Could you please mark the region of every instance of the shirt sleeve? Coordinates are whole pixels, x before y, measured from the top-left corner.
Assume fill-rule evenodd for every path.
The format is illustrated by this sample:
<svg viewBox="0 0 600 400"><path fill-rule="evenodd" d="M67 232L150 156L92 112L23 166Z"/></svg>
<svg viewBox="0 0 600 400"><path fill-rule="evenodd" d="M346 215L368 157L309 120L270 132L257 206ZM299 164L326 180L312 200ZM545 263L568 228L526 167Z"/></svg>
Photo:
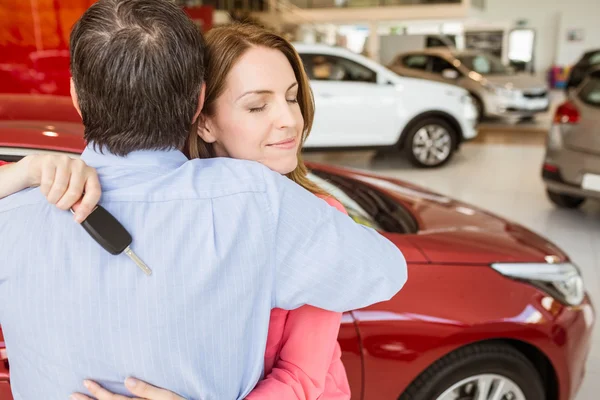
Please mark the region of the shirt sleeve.
<svg viewBox="0 0 600 400"><path fill-rule="evenodd" d="M339 332L342 314L328 311L309 306L305 306L289 312L283 330L283 334L281 338L281 348L273 368L248 396L245 400L278 400L283 399L296 400L315 400L320 398L345 400L350 399L350 390L345 370L341 360L341 352L337 339ZM346 215L346 211L341 203L332 197L320 197L330 205Z"/></svg>
<svg viewBox="0 0 600 400"><path fill-rule="evenodd" d="M268 200L272 221L272 262L274 274L273 291L273 307L292 310L306 304L332 311L342 312L363 307L389 299L401 289L407 278L406 262L400 250L384 237L374 230L358 224L286 177L265 168L264 173Z"/></svg>

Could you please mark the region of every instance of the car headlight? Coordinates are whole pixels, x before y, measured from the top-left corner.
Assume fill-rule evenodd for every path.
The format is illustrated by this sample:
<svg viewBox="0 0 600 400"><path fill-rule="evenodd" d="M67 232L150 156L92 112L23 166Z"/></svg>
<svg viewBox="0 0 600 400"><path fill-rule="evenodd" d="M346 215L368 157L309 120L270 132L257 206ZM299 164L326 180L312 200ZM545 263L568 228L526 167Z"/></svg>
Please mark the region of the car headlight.
<svg viewBox="0 0 600 400"><path fill-rule="evenodd" d="M505 276L532 284L564 304L574 306L580 305L585 297L585 292L583 279L578 268L574 265L570 263L547 264L543 263L497 263L492 265L492 268Z"/></svg>
<svg viewBox="0 0 600 400"><path fill-rule="evenodd" d="M488 83L484 85L484 88L489 92L495 95L506 98L510 99L514 99L518 96L518 92L516 90L503 87L496 86Z"/></svg>

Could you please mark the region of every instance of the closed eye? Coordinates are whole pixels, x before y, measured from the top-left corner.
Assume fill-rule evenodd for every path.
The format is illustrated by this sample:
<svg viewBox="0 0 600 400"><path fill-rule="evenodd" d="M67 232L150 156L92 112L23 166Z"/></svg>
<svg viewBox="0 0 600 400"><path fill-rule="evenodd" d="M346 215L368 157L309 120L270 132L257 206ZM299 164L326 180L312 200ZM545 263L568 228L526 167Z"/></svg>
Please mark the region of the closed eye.
<svg viewBox="0 0 600 400"><path fill-rule="evenodd" d="M251 108L248 110L252 113L264 111L266 107L266 104L261 107Z"/></svg>

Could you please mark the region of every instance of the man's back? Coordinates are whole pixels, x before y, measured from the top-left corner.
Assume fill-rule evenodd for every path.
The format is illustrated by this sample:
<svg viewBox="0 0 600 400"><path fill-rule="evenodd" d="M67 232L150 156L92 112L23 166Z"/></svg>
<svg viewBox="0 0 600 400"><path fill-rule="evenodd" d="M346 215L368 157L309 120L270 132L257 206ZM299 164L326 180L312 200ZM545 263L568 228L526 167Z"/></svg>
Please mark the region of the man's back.
<svg viewBox="0 0 600 400"><path fill-rule="evenodd" d="M82 158L98 170L104 190L102 203L133 235L132 249L154 270L150 277L144 275L126 255L112 256L102 249L72 219L71 215L48 204L38 190L31 190L0 201L0 255L0 315L11 365L11 383L16 399L65 399L73 391L83 391L82 380L90 377L113 391L124 393L123 380L133 375L192 399L233 399L245 397L261 377L270 310L274 307L290 309L306 304L337 311L365 306L389 298L398 291L406 279L406 266L399 251L375 232L354 224L351 220L296 185L256 163L226 159L187 161L181 152L134 152L125 157L98 154L88 148Z"/></svg>
<svg viewBox="0 0 600 400"><path fill-rule="evenodd" d="M221 162L197 174L191 162L173 172L167 172L159 160L155 167L144 167L146 171L106 182L103 205L129 229L134 238L133 249L153 269L153 275L147 278L126 255L112 256L92 240L67 212L62 212L49 205L37 189L9 198L8 209L0 213L2 237L2 283L0 287L0 321L3 325L11 364L11 380L16 399L67 399L73 390L82 389L83 378L93 378L110 388L123 390L121 384L126 376L137 376L170 388L188 398L234 398L252 388L259 376L271 302L271 290L266 237L270 235L262 212L268 212L266 206L256 194L262 190L251 166L245 168L247 176L233 176ZM253 343L257 350L250 355L242 343ZM10 202L20 202L20 206L12 209ZM199 179L204 182L202 186L194 185Z"/></svg>

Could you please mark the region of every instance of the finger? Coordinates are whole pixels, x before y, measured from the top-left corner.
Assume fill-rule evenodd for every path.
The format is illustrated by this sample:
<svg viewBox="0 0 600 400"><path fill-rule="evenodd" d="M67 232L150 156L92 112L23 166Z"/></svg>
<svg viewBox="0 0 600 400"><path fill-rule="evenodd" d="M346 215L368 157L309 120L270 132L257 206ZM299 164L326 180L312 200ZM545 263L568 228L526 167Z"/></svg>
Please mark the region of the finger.
<svg viewBox="0 0 600 400"><path fill-rule="evenodd" d="M56 165L51 163L47 163L41 162L41 174L40 189L43 195L47 197L53 184L56 173Z"/></svg>
<svg viewBox="0 0 600 400"><path fill-rule="evenodd" d="M49 203L56 204L60 198L64 195L68 187L69 182L71 173L67 162L60 162L56 167L54 181L50 190L46 197Z"/></svg>
<svg viewBox="0 0 600 400"><path fill-rule="evenodd" d="M130 398L123 396L111 393L111 392L103 388L97 383L92 381L87 380L84 381L84 385L88 390L91 394L99 400L131 400Z"/></svg>
<svg viewBox="0 0 600 400"><path fill-rule="evenodd" d="M79 393L75 393L70 396L69 400L93 400L92 398L85 395Z"/></svg>
<svg viewBox="0 0 600 400"><path fill-rule="evenodd" d="M67 210L83 196L83 192L86 179L87 178L84 172L83 164L79 164L75 162L70 164L70 177L68 187L65 192L56 204L59 209Z"/></svg>
<svg viewBox="0 0 600 400"><path fill-rule="evenodd" d="M167 390L158 388L147 383L143 381L130 377L125 380L125 385L128 390L133 394L139 397L148 399L157 400L185 400L185 399Z"/></svg>
<svg viewBox="0 0 600 400"><path fill-rule="evenodd" d="M101 189L99 180L97 175L95 171L92 172L88 178L85 184L85 193L83 199L74 207L75 213L75 220L79 223L85 220L94 209L99 202L101 197Z"/></svg>

